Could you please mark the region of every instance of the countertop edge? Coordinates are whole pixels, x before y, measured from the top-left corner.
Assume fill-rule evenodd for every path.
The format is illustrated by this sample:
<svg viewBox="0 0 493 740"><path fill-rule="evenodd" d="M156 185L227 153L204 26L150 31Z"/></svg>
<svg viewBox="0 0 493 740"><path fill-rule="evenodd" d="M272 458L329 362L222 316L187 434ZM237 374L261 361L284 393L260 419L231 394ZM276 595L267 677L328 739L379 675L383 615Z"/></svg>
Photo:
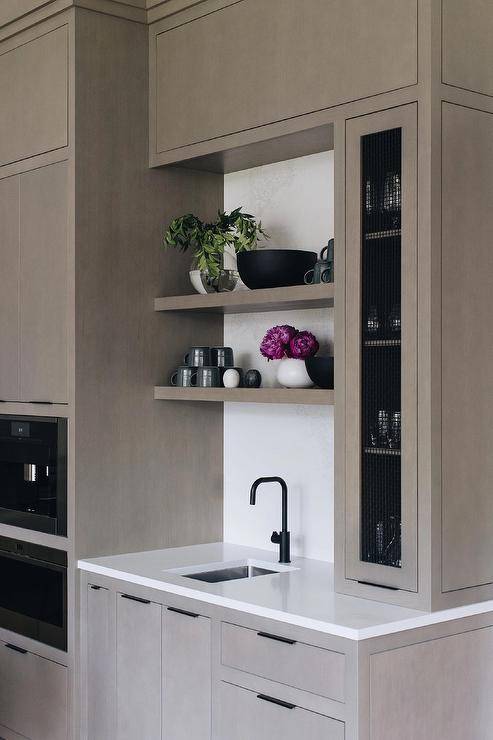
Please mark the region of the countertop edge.
<svg viewBox="0 0 493 740"><path fill-rule="evenodd" d="M80 570L109 577L114 579L147 587L200 601L266 618L335 636L357 641L365 639L367 630L359 630L341 627L328 622L324 622L283 612L242 601L204 592L176 584L156 580L88 562L80 559L76 565Z"/></svg>

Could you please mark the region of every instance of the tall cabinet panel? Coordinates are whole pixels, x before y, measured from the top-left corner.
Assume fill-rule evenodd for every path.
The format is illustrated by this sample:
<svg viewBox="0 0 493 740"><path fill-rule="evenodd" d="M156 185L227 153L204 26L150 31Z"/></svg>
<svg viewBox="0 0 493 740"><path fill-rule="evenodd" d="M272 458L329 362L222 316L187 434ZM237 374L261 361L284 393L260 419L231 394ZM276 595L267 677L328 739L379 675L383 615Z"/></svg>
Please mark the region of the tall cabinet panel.
<svg viewBox="0 0 493 740"><path fill-rule="evenodd" d="M0 343L1 351L0 374L0 400L17 400L19 396L19 359L18 355L19 335L19 183L16 176L0 180Z"/></svg>
<svg viewBox="0 0 493 740"><path fill-rule="evenodd" d="M20 356L20 393L22 401L46 401L62 403L68 402L68 210L67 163L62 162L21 174L20 179L20 206L22 215L20 229L20 286L21 314Z"/></svg>
<svg viewBox="0 0 493 740"><path fill-rule="evenodd" d="M161 736L161 605L119 593L117 600L117 681L116 692L117 740L134 740L138 738L153 740Z"/></svg>
<svg viewBox="0 0 493 740"><path fill-rule="evenodd" d="M346 319L347 323L346 472L347 491L346 522L346 578L411 591L417 590L417 475L417 367L416 358L417 336L417 257L416 228L417 110L414 104L399 108L351 120L347 124L347 284Z"/></svg>

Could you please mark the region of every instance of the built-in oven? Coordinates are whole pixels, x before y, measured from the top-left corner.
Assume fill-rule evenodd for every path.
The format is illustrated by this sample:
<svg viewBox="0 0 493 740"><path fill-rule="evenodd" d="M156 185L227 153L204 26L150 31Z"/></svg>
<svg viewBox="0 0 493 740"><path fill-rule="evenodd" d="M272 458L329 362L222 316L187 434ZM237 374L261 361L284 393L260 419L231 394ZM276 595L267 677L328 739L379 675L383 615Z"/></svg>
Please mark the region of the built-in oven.
<svg viewBox="0 0 493 740"><path fill-rule="evenodd" d="M67 532L67 419L24 416L0 415L0 522L37 531L65 536Z"/></svg>
<svg viewBox="0 0 493 740"><path fill-rule="evenodd" d="M28 637L61 650L67 650L67 553L56 549L0 536L0 627Z"/></svg>

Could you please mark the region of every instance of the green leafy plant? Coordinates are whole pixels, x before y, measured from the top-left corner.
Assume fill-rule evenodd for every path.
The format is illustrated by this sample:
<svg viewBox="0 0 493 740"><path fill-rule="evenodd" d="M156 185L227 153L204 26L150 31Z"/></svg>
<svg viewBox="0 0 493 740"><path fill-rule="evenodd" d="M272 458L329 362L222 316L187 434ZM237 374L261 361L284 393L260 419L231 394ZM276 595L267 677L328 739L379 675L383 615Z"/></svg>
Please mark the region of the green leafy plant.
<svg viewBox="0 0 493 740"><path fill-rule="evenodd" d="M218 278L222 263L222 256L227 245L233 246L236 253L255 249L260 238L269 238L268 234L262 229L262 225L250 214L242 212L242 206L229 213L218 211L218 216L215 222L205 223L193 214L186 214L173 220L164 234L164 244L165 248L173 247L179 249L182 253L192 249L196 261L197 269L208 272L211 278Z"/></svg>

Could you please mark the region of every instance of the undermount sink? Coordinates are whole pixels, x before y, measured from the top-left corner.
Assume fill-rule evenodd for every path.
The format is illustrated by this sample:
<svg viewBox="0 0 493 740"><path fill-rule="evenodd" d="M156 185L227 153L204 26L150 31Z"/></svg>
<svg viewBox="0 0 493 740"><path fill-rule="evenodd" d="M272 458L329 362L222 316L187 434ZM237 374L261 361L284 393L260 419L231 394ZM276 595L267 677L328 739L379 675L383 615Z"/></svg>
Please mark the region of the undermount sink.
<svg viewBox="0 0 493 740"><path fill-rule="evenodd" d="M244 565L214 570L201 572L190 574L183 576L191 579L203 581L210 583L214 583L233 580L249 578L276 573L276 571L252 565Z"/></svg>
<svg viewBox="0 0 493 740"><path fill-rule="evenodd" d="M250 560L221 563L212 563L189 567L174 569L167 572L183 576L183 577L208 583L218 583L243 579L250 579L261 576L282 574L297 569L291 566L279 565L260 561Z"/></svg>

